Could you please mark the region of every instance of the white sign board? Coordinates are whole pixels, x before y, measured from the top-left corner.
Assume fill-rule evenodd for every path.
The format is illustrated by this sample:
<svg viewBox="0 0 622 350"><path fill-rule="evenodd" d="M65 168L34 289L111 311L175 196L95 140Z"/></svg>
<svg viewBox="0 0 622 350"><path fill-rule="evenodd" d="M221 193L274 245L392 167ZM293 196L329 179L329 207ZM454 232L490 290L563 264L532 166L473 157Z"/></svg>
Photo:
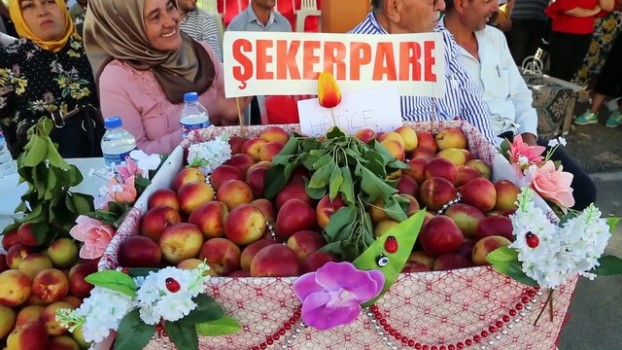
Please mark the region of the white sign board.
<svg viewBox="0 0 622 350"><path fill-rule="evenodd" d="M317 98L299 101L298 105L301 130L303 134L312 136L325 133L332 126L336 125L350 133L355 133L358 129L366 128L385 132L394 130L402 125L399 90L396 86L391 85L383 87L347 93L343 94L341 103L332 109L321 107Z"/></svg>
<svg viewBox="0 0 622 350"><path fill-rule="evenodd" d="M233 32L229 31L224 34L224 59L225 91L226 97L235 97L259 95L294 95L317 94L317 78L322 71L328 71L332 73L343 93L364 89L392 85L397 87L400 94L436 97L440 98L444 96L444 45L441 33L374 35L361 35L357 34Z"/></svg>

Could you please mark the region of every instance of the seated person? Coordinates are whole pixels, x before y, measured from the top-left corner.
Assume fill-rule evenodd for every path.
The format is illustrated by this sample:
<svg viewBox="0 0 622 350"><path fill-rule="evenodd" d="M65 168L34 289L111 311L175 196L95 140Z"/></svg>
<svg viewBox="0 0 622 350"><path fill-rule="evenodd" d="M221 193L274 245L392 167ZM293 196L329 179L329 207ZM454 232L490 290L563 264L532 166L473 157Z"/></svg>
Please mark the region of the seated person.
<svg viewBox="0 0 622 350"><path fill-rule="evenodd" d="M410 121L419 121L428 120L432 117L444 120L462 119L477 127L490 142L494 142L495 138L490 124L488 110L481 98L481 94L465 70L460 60L457 46L450 33L442 27L437 26L439 13L444 9L444 0L421 0L406 2L399 0L372 0L372 9L368 16L349 33L359 34L381 34L422 33L436 31L442 33L445 46L445 96L440 99L428 97L412 96L401 96L402 119Z"/></svg>
<svg viewBox="0 0 622 350"><path fill-rule="evenodd" d="M498 3L486 0L446 0L446 14L441 22L453 35L460 48L460 53L465 67L482 92L484 101L490 108L493 128L496 134L511 141L516 134L520 134L525 142L531 145L537 145L537 124L538 118L535 110L532 106L532 94L514 63L503 33L496 28L486 25L486 19L498 9ZM570 156L563 147L558 147L551 159L561 161L564 170L574 175L572 186L574 190L575 204L573 209L582 210L595 200L596 187L589 177ZM543 140L539 143L546 147L548 142Z"/></svg>
<svg viewBox="0 0 622 350"><path fill-rule="evenodd" d="M182 140L180 120L184 93L192 91L199 93L199 102L208 109L211 125L229 125L238 123L236 99L225 99L224 94L224 77L222 65L207 43L196 42L180 30L177 3L171 0L90 0L84 27L84 35L88 57L98 80L103 116L120 116L124 126L135 138L138 148L148 153L169 154ZM246 108L249 99L239 100L240 109Z"/></svg>
<svg viewBox="0 0 622 350"><path fill-rule="evenodd" d="M69 16L63 0L48 1L30 0L10 0L9 5L10 16L21 39L0 50L0 109L1 127L13 156L17 157L26 143L27 130L43 117L50 117L52 113L64 115L78 106L89 104L99 106L93 75L80 37L76 33L74 25ZM64 157L83 157L101 155L100 140L79 118L67 119L65 127L53 129L51 139L59 145L59 153Z"/></svg>

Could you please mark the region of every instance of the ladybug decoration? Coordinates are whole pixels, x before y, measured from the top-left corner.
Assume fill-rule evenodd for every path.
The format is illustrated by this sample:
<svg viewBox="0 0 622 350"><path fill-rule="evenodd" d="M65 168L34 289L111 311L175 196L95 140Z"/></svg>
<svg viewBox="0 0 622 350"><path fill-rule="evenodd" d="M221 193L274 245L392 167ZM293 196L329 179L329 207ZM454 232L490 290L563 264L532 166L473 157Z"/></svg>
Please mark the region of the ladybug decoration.
<svg viewBox="0 0 622 350"><path fill-rule="evenodd" d="M536 248L539 244L539 240L538 236L533 233L529 231L529 232L526 233L525 237L527 245L531 248Z"/></svg>
<svg viewBox="0 0 622 350"><path fill-rule="evenodd" d="M178 292L181 288L179 282L174 279L170 277L168 277L167 279L166 277L165 283L166 287L169 292L174 293Z"/></svg>
<svg viewBox="0 0 622 350"><path fill-rule="evenodd" d="M393 254L393 253L397 252L398 248L398 242L395 236L390 236L386 239L385 244L385 250L389 253Z"/></svg>

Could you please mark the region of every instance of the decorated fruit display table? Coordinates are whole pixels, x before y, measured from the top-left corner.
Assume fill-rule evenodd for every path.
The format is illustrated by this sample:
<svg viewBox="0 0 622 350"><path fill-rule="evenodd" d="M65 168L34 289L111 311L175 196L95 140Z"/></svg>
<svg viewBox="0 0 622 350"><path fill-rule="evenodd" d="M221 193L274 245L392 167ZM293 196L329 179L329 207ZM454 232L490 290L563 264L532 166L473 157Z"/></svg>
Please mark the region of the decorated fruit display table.
<svg viewBox="0 0 622 350"><path fill-rule="evenodd" d="M400 349L407 348L437 350L463 349L514 350L543 350L556 348L556 342L565 318L576 282L576 278L555 290L552 305L548 303L547 292L521 284L485 266L443 271L400 274L395 283L372 307L366 308L355 322L328 330L322 331L304 325L300 317L300 302L291 287L296 278L215 277L209 279L205 293L215 299L228 314L242 325L241 331L233 335L209 337L200 337L200 349ZM99 263L100 270L117 268L117 251L120 243L128 237L137 234L141 215L146 212L148 196L159 188L168 188L176 174L183 165L184 149L193 143L209 140L223 133L240 136L240 127L210 128L196 131L173 152L118 230ZM446 127L458 127L468 136L470 150L474 156L483 160L493 167L493 176L504 178L511 177L510 165L470 124L457 122L418 123L408 124L418 131L435 133ZM164 336L155 336L146 349L172 348L172 343ZM245 138L258 135L264 127L248 127L243 130ZM297 131L296 126L286 125L281 127L290 133Z"/></svg>

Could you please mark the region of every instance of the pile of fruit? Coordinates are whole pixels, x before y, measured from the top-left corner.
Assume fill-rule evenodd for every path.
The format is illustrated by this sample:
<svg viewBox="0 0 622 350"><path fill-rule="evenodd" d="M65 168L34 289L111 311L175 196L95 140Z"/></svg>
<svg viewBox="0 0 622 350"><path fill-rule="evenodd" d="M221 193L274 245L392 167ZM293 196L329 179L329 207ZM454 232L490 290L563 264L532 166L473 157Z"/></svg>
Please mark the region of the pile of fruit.
<svg viewBox="0 0 622 350"><path fill-rule="evenodd" d="M257 136L246 139L236 136L228 138L233 156L207 177L196 167L184 167L176 174L170 188L155 191L148 200L148 210L141 219L138 235L126 238L120 243L117 257L119 265L125 267L157 267L172 265L184 268L195 268L203 259L209 263L213 275L237 277L262 277L295 276L315 270L328 261L353 260L378 237L390 228L424 208L428 211L426 220L404 272L452 269L487 264L485 255L499 247L510 244L513 229L508 215L512 213L519 188L507 180L491 181L491 169L483 160L472 157L466 135L458 128L447 128L437 133L417 132L410 126L403 126L392 132L378 133L366 128L350 136L336 129L322 137L311 138L289 133L276 126L262 128Z"/></svg>

